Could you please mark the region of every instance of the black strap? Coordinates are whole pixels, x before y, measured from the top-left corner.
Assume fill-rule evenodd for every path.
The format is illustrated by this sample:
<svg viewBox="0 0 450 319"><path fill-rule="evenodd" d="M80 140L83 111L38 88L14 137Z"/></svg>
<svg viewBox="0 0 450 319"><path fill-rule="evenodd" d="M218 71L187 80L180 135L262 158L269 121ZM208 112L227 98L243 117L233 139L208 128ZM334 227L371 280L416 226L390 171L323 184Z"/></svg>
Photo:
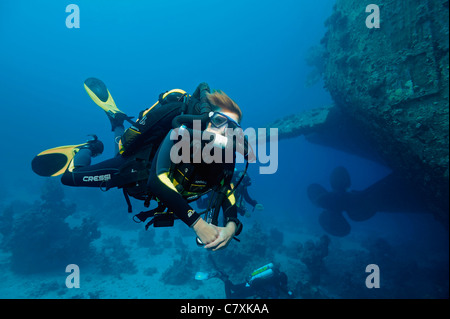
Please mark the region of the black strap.
<svg viewBox="0 0 450 319"><path fill-rule="evenodd" d="M130 199L127 191L126 188L123 188L123 192L128 208L128 213L131 213L132 211L132 207Z"/></svg>
<svg viewBox="0 0 450 319"><path fill-rule="evenodd" d="M218 219L220 211L222 204L226 197L226 193L228 190L228 188L224 186L215 189L209 201L207 210L206 211L207 213L206 218L210 217L211 219L211 223L217 226L218 224Z"/></svg>
<svg viewBox="0 0 450 319"><path fill-rule="evenodd" d="M212 223L215 225L218 225L218 219L220 211L222 204L226 197L227 188L225 187L223 187L219 193L216 199L216 203L215 203L213 219Z"/></svg>
<svg viewBox="0 0 450 319"><path fill-rule="evenodd" d="M143 222L145 222L148 218L153 217L156 213L160 212L164 212L164 211L166 208L167 207L160 202L158 202L158 206L155 208L151 210L147 211L143 211L137 214L133 217L133 220L138 223ZM134 218L136 218L140 221L138 221Z"/></svg>
<svg viewBox="0 0 450 319"><path fill-rule="evenodd" d="M185 93L182 97L183 101L182 101L183 103L181 109L181 114L185 114L187 110L190 99L190 98L189 94Z"/></svg>
<svg viewBox="0 0 450 319"><path fill-rule="evenodd" d="M145 222L148 218L153 217L156 212L157 209L151 209L153 210L146 211L142 211L134 216L133 219L136 223L138 223Z"/></svg>

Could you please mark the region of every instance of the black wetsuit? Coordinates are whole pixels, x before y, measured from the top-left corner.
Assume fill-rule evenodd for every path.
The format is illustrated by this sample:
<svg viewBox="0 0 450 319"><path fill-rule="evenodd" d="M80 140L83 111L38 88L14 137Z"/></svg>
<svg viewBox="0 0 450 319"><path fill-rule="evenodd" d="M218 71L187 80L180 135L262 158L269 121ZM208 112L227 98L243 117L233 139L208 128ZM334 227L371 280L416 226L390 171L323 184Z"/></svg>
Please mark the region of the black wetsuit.
<svg viewBox="0 0 450 319"><path fill-rule="evenodd" d="M217 187L222 184L229 187L230 182L234 168L234 163L185 163L173 164L170 158L170 150L174 143L167 135L162 143L153 161L148 184L149 191L153 194L168 207L173 213L190 227L200 217L196 211L191 207L186 199L198 195L203 194ZM227 198L222 204L225 219L237 217L237 210L235 205ZM160 177L165 174L167 174L175 187L176 191Z"/></svg>
<svg viewBox="0 0 450 319"><path fill-rule="evenodd" d="M176 141L170 140L170 131L166 136L153 158L147 185L147 190L180 219L190 227L201 216L189 205L189 199L220 187L229 187L235 163L185 163L173 164L170 157L170 150ZM120 171L120 167L127 163L129 158L119 155L114 158L96 164L83 167L78 167L72 170L67 169L62 178L62 183L69 186L101 187L112 181L115 187L114 182ZM225 225L229 218L237 219L237 210L233 198L225 198L222 205Z"/></svg>
<svg viewBox="0 0 450 319"><path fill-rule="evenodd" d="M246 173L241 182L235 192L236 203L237 211L240 215L244 216L247 213L245 201L254 208L259 203L251 197L248 192L248 188L251 184L251 179ZM207 208L210 199L209 195L204 197L200 198L197 202L198 207L202 209ZM242 176L238 174L234 174L231 183L231 184L236 186Z"/></svg>
<svg viewBox="0 0 450 319"><path fill-rule="evenodd" d="M120 167L126 163L128 159L120 155L119 155L111 159L106 160L96 164L82 167L77 167L71 171L70 169L67 169L62 176L61 180L64 185L71 186L94 187L100 187L104 186L116 176L120 171ZM74 156L81 155L78 153Z"/></svg>

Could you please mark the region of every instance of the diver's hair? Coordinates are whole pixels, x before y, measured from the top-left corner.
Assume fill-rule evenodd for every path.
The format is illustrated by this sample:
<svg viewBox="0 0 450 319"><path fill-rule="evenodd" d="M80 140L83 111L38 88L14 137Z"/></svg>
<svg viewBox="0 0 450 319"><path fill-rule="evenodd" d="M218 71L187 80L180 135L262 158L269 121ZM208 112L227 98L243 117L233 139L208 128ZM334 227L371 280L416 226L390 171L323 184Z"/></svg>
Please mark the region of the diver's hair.
<svg viewBox="0 0 450 319"><path fill-rule="evenodd" d="M217 111L219 110L232 112L238 115L238 122L240 123L242 119L242 112L239 106L226 94L222 91L220 90L216 90L212 92L214 93L207 93L207 97L208 101L212 104L213 110L213 111Z"/></svg>

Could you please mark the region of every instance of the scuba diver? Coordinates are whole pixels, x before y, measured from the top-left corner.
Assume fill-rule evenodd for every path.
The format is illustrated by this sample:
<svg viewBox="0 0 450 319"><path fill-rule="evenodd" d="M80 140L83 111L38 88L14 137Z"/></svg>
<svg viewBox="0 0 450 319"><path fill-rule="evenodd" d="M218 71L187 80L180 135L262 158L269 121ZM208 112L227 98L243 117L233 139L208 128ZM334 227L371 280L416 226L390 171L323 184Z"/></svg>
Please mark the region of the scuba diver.
<svg viewBox="0 0 450 319"><path fill-rule="evenodd" d="M105 190L115 187L122 188L130 213L131 209L130 196L144 201L145 207L149 207L151 200L156 200L159 207L135 215L134 221L143 222L152 217L146 228L152 225L156 227L173 226L174 219L180 219L195 232L198 245L214 251L226 247L232 238L241 232L242 224L238 219L234 196L230 185L235 165L235 151L241 152L246 160L254 156L243 134L234 139L229 137L230 131L239 130L242 113L238 105L222 91L211 92L207 83L201 83L192 95L178 89L162 93L154 105L140 113L138 119L134 121L117 107L110 93L103 82L95 78L88 78L83 85L93 101L105 111L110 121L115 137L117 155L113 158L91 165L91 158L100 155L104 150L103 144L94 134L90 140L83 144L58 147L40 153L32 161L32 170L42 176L53 176L62 175L61 181L64 185L73 186L99 187ZM186 151L176 148L180 136L195 136L196 132L209 133L209 141L195 139L188 144L187 159L175 164L172 160L173 156ZM199 214L189 204L207 193L213 194L207 210ZM222 155L222 161L206 162L203 155L198 162L195 157L202 150L202 156L209 143L214 145L209 149ZM232 148L233 154L232 161L226 161L223 150ZM218 227L218 216L221 208L223 213L223 227ZM124 121L131 123L130 127L125 131Z"/></svg>
<svg viewBox="0 0 450 319"><path fill-rule="evenodd" d="M231 183L232 187L233 187L242 179L234 194L238 213L242 216L250 217L250 214L247 209L246 204L247 203L253 207L253 211L260 211L264 210L264 206L251 197L248 192L248 187L251 186L251 179L246 171L240 170L235 169ZM209 196L202 197L196 202L198 207L201 209L206 208L210 199Z"/></svg>
<svg viewBox="0 0 450 319"><path fill-rule="evenodd" d="M425 206L416 190L395 172L390 174L376 183L361 191L348 191L351 185L351 180L350 175L345 167L340 166L335 168L330 175L330 184L333 191L329 192L320 185L315 183L308 186L307 191L308 197L313 204L325 210L319 215L319 223L325 231L334 236L343 237L350 233L351 227L342 213L345 211L350 219L354 221L364 221L369 219L374 216L376 212L417 212L422 213L426 212Z"/></svg>
<svg viewBox="0 0 450 319"><path fill-rule="evenodd" d="M208 256L216 270L211 273L201 272L197 272L195 276L195 280L206 280L212 278L218 278L224 282L225 293L227 299L243 299L251 297L255 298L272 299L290 299L294 298L293 292L288 289L288 278L286 274L270 263L253 271L246 281L238 284L233 284L227 275L218 269L211 255Z"/></svg>

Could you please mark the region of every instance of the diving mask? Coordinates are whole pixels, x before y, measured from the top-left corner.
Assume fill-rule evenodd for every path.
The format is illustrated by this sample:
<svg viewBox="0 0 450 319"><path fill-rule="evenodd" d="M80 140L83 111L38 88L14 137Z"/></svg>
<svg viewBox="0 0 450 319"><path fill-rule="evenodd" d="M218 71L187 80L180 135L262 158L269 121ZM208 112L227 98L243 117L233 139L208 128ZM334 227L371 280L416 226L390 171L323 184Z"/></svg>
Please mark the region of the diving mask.
<svg viewBox="0 0 450 319"><path fill-rule="evenodd" d="M209 115L210 121L213 126L217 128L220 128L228 124L228 127L233 129L241 127L238 122L233 119L230 117L222 113L218 112L210 112Z"/></svg>

